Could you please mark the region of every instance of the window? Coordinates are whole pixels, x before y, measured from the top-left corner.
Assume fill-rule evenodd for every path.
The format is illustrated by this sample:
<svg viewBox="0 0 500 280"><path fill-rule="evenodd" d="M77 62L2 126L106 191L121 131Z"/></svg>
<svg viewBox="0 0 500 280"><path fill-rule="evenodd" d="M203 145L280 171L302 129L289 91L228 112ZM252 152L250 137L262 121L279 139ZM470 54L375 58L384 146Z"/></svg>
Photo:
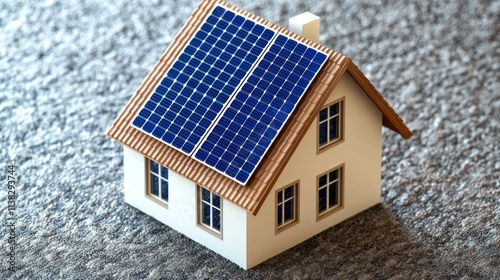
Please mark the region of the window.
<svg viewBox="0 0 500 280"><path fill-rule="evenodd" d="M148 159L149 164L148 165L148 171L149 175L148 178L147 191L147 195L153 198L157 201L164 203L168 203L169 194L168 189L168 169L156 162Z"/></svg>
<svg viewBox="0 0 500 280"><path fill-rule="evenodd" d="M317 177L318 183L318 218L321 218L336 211L334 209L342 209L343 182L343 166L339 166Z"/></svg>
<svg viewBox="0 0 500 280"><path fill-rule="evenodd" d="M199 208L198 210L199 214L198 223L204 227L210 230L209 232L220 234L222 229L222 202L220 197L214 193L202 187L198 186L198 204Z"/></svg>
<svg viewBox="0 0 500 280"><path fill-rule="evenodd" d="M298 221L298 181L288 186L277 191L276 194L276 231L277 233L297 223Z"/></svg>
<svg viewBox="0 0 500 280"><path fill-rule="evenodd" d="M343 105L344 101L341 100L327 106L320 111L318 117L318 144L319 150L331 144L339 142L343 139Z"/></svg>

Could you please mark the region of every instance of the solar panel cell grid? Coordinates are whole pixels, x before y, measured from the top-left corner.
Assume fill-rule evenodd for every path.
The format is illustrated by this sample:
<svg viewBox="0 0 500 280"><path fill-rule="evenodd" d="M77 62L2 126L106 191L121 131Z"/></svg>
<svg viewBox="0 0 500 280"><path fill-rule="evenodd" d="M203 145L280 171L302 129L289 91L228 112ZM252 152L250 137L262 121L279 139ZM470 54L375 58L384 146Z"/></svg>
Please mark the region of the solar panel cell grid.
<svg viewBox="0 0 500 280"><path fill-rule="evenodd" d="M275 36L276 32L225 8L217 6L199 29L171 67L159 85L133 121L132 125L189 155L194 152L193 157L211 167L241 183L245 184L276 137L314 77L326 59L326 55L291 38L281 35Z"/></svg>
<svg viewBox="0 0 500 280"><path fill-rule="evenodd" d="M191 153L214 120L228 101L270 40L276 33L242 16L219 6L214 9L211 14L196 33L167 73L151 97L138 114L131 124L187 154Z"/></svg>
<svg viewBox="0 0 500 280"><path fill-rule="evenodd" d="M194 157L203 161L223 173L234 178L241 183L245 184L292 112L319 68L326 59L326 55L319 52L283 35L278 35L241 88L208 135L205 142L200 143L200 158L196 151ZM307 70L311 64L313 69ZM293 55L293 61L289 60Z"/></svg>

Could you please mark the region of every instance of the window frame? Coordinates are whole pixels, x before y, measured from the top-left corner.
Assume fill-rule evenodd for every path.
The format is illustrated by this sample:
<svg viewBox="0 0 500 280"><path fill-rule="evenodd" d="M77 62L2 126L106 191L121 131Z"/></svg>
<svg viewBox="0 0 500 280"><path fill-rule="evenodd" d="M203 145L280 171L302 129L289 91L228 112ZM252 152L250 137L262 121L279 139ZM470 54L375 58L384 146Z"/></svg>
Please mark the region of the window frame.
<svg viewBox="0 0 500 280"><path fill-rule="evenodd" d="M344 190L345 180L345 164L343 163L332 168L322 173L316 177L316 211L317 221L329 216L334 213L344 208L345 188ZM329 173L334 171L338 169L338 200L339 200L338 204L330 207L328 204L328 196L330 184L334 181L330 181L328 177ZM319 211L320 193L320 188L319 181L320 177L327 175L327 179L325 187L327 190L327 195L326 210L320 213Z"/></svg>
<svg viewBox="0 0 500 280"><path fill-rule="evenodd" d="M300 203L300 179L291 183L287 184L283 187L275 191L275 202L274 206L275 210L275 235L282 232L299 223L300 219L299 220L300 214L299 216L300 211L299 207ZM284 194L283 197L282 202L278 203L278 198L281 192L290 187L293 187L294 191L292 198L294 201L293 207L294 205L294 216L292 220L286 222L285 223L283 219L283 225L278 225L278 207L281 205L284 209L284 203L291 199L284 200ZM284 210L282 210L282 215L284 215Z"/></svg>
<svg viewBox="0 0 500 280"><path fill-rule="evenodd" d="M340 98L334 101L324 105L318 113L316 123L316 138L317 154L321 153L343 142L344 142L345 128L344 130L345 124L345 97ZM340 128L338 129L339 137L333 140L330 140L329 129L329 123L330 119L337 117L335 116L329 117L329 110L327 113L327 119L320 122L320 112L325 109L329 109L329 108L337 103L339 103L339 111L338 115L339 119L339 124ZM320 145L320 124L324 122L328 123L327 124L327 141L324 145Z"/></svg>
<svg viewBox="0 0 500 280"><path fill-rule="evenodd" d="M157 162L148 158L145 158L145 165L146 175L145 182L146 180L145 194L147 198L162 206L163 207L168 208L170 197L170 184L169 180L170 174L170 169L169 169ZM152 187L151 176L157 176L159 180L159 195L157 196L152 193ZM167 181L167 200L161 199L161 192L162 180ZM158 174L154 173L151 169L151 163L154 162L159 166ZM167 170L167 178L164 178L161 173L161 166Z"/></svg>
<svg viewBox="0 0 500 280"><path fill-rule="evenodd" d="M196 222L197 226L201 228L207 232L221 239L222 239L223 235L223 200L222 196L216 194L210 190L201 186L196 185L197 190L196 193L196 201L197 217ZM210 194L210 203L207 203L209 205L210 209L211 216L210 223L213 224L212 215L212 208L218 209L220 213L219 215L220 221L219 220L220 226L219 232L211 226L206 225L202 221L202 213L203 203L206 203L202 198L202 191L203 189L207 190ZM220 202L220 207L213 206L212 203L213 195L219 196Z"/></svg>

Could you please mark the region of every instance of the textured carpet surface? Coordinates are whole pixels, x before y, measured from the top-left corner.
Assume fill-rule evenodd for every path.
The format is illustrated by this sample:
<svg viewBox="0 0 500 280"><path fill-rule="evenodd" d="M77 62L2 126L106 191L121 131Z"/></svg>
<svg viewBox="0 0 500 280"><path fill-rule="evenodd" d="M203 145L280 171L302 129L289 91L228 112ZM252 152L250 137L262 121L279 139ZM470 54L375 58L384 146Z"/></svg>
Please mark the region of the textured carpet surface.
<svg viewBox="0 0 500 280"><path fill-rule="evenodd" d="M0 220L7 220L7 165L16 164L17 205L16 236L16 273L9 272L7 259L9 229L5 221L1 226L0 279L346 279L500 279L500 1L421 1L231 0L234 4L280 25L286 25L289 17L308 10L322 17L322 43L351 57L367 75L416 135L408 141L384 128L383 139L382 203L247 271L242 269L200 245L123 203L122 147L105 136L106 130L140 84L199 1L52 0L38 1L4 1L0 3Z"/></svg>

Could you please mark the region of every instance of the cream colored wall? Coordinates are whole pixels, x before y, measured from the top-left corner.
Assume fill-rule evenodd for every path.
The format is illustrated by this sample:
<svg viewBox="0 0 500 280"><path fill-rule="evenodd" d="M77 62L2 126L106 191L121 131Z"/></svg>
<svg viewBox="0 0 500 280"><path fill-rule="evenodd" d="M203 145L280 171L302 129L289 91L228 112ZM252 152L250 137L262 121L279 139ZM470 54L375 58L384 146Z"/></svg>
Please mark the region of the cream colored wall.
<svg viewBox="0 0 500 280"><path fill-rule="evenodd" d="M337 145L317 155L317 120L312 124L277 181L273 189L265 201L257 216L247 214L247 248L248 252L247 261L248 269L302 242L316 234L380 202L381 160L381 136L382 116L380 112L348 73L346 72L325 104L327 104L344 97L345 119L345 128L344 142ZM317 222L316 213L317 198L316 176L344 163L344 208ZM299 223L275 235L275 191L297 180L300 180L299 215Z"/></svg>
<svg viewBox="0 0 500 280"><path fill-rule="evenodd" d="M235 263L244 268L246 267L246 211L226 200L223 200L222 207L222 239L211 234L198 226L196 217L197 213L196 204L196 185L191 181L170 170L169 171L169 200L168 209L146 197L145 190L145 158L140 154L124 146L124 184L125 202L131 205L157 220L182 233L193 240L205 246Z"/></svg>

